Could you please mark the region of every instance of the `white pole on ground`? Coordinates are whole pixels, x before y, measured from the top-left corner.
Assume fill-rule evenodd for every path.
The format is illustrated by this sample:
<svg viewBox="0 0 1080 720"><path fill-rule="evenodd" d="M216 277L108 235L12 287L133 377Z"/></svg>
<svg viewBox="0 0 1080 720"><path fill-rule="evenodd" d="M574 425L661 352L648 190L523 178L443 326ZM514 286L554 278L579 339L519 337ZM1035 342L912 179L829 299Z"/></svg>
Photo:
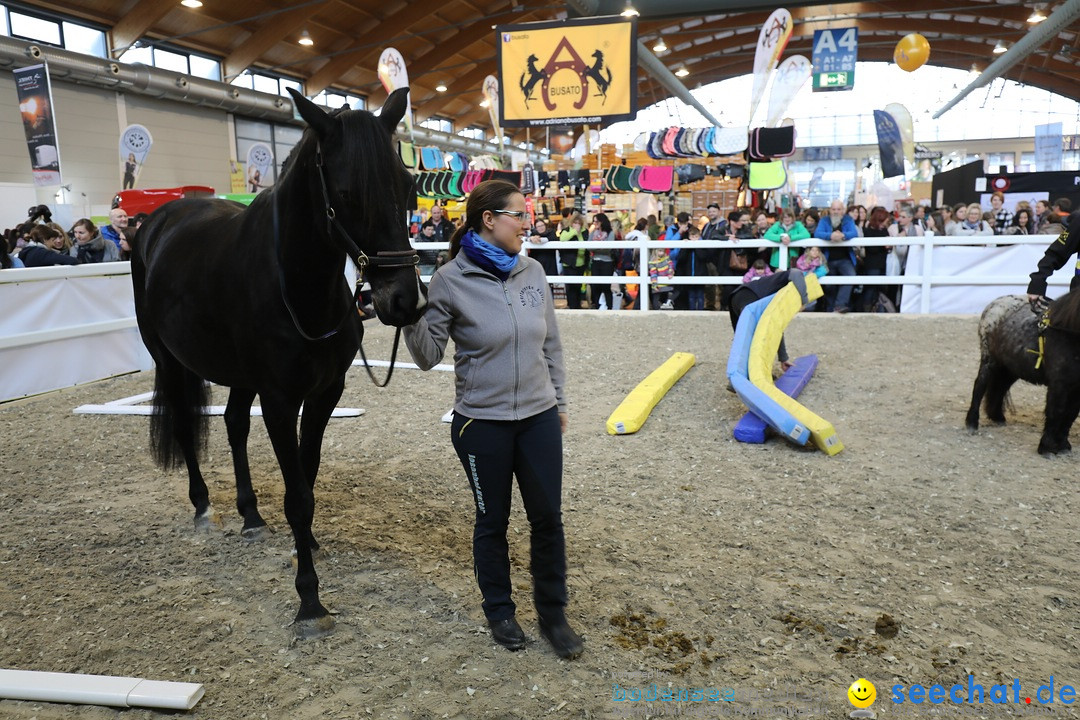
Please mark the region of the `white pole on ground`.
<svg viewBox="0 0 1080 720"><path fill-rule="evenodd" d="M147 680L139 678L0 669L0 698L19 700L55 702L123 707L142 707L178 710L191 710L205 694L203 684Z"/></svg>

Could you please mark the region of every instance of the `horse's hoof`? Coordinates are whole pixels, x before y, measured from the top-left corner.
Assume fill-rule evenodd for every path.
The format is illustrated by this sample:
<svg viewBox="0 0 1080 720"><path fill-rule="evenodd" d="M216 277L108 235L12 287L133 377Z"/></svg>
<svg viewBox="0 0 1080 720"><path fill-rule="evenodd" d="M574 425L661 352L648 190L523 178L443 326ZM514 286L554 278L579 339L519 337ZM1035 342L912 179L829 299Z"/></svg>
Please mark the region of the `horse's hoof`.
<svg viewBox="0 0 1080 720"><path fill-rule="evenodd" d="M204 513L196 516L194 520L194 524L196 531L206 533L223 530L223 522L218 514L212 508L208 508Z"/></svg>
<svg viewBox="0 0 1080 720"><path fill-rule="evenodd" d="M1066 442L1060 445L1055 444L1044 441L1041 441L1038 448L1038 453L1045 457L1052 457L1056 455L1071 453L1071 444L1066 441Z"/></svg>
<svg viewBox="0 0 1080 720"><path fill-rule="evenodd" d="M265 541L273 534L273 530L267 525L259 526L241 529L241 535L244 540L252 543Z"/></svg>
<svg viewBox="0 0 1080 720"><path fill-rule="evenodd" d="M295 636L301 640L311 640L327 636L333 633L335 626L335 622L332 616L328 614L321 617L301 620L296 620L293 625Z"/></svg>
<svg viewBox="0 0 1080 720"><path fill-rule="evenodd" d="M978 425L967 425L966 428L969 435L976 435L978 432Z"/></svg>

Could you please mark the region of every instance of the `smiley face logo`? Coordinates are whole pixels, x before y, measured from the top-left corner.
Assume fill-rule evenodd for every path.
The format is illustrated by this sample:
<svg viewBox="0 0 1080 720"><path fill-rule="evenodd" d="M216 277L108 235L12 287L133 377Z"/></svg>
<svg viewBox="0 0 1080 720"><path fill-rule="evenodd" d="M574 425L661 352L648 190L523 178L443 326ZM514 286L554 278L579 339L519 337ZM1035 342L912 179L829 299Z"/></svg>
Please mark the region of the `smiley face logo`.
<svg viewBox="0 0 1080 720"><path fill-rule="evenodd" d="M860 678L851 684L847 693L850 703L855 707L861 709L867 708L872 705L876 698L876 689L874 685L864 678Z"/></svg>

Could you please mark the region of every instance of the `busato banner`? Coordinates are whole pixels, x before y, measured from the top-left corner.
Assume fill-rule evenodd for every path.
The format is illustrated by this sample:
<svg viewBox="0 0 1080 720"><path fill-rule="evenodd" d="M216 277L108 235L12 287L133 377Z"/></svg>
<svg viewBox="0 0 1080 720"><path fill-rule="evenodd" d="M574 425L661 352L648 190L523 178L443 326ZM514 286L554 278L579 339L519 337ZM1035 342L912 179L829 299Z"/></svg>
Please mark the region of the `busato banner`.
<svg viewBox="0 0 1080 720"><path fill-rule="evenodd" d="M636 20L618 17L600 17L575 20L500 26L496 27L499 76L501 85L499 112L503 127L517 127L584 124L635 119L637 110L637 43Z"/></svg>
<svg viewBox="0 0 1080 720"><path fill-rule="evenodd" d="M13 70L18 101L31 161L31 165L35 186L48 186L61 184L58 141L55 126L50 83L46 65L41 64Z"/></svg>

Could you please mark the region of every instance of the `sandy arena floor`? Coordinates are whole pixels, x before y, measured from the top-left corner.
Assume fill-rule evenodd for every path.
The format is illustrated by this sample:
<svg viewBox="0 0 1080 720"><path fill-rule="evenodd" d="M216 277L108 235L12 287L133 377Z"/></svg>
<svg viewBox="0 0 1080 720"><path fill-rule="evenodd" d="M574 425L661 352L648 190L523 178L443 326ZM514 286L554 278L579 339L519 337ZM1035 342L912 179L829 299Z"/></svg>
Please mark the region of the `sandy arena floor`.
<svg viewBox="0 0 1080 720"><path fill-rule="evenodd" d="M1077 459L1037 456L1044 392L1018 385L1009 424L969 436L962 426L977 365L976 318L800 315L788 330L791 354L818 353L821 364L802 401L834 424L847 449L833 458L774 439L761 447L738 444L730 433L743 408L725 388L724 370L732 333L725 313L669 313L608 317L585 311L559 314L568 359L571 427L566 437L565 517L570 568L571 620L586 638L586 654L572 663L559 660L539 637L529 599L527 523L518 506L510 525L518 612L533 642L518 654L494 646L484 626L471 567L472 498L440 417L453 403L452 375L399 370L388 390L375 390L361 368L351 371L342 405L365 407L366 416L330 422L318 486L315 530L328 554L318 565L325 604L337 613L337 633L323 640L295 642L289 625L297 607L278 469L261 423L253 423L250 458L264 516L278 532L260 545L240 540L224 424L214 420L204 472L226 527L221 534L195 534L184 474L156 470L147 452L147 418L72 415L76 405L105 402L152 389L150 373L131 375L1 406L0 505L0 667L132 676L205 683L206 697L187 717L202 720L353 718L615 718L629 706L613 700L613 684L734 688L739 709L768 706L765 717L779 717L813 696L816 708L837 719L850 711L845 689L862 675L878 685L878 717L896 717L885 706L893 684L1021 683L1027 692L1048 681L1080 686ZM675 351L694 352L698 361L634 436L608 437L603 422L629 390ZM152 718L166 713L0 700L0 718ZM389 358L390 329L368 326L369 357ZM704 703L666 703L655 713ZM713 703L699 717L721 717Z"/></svg>

